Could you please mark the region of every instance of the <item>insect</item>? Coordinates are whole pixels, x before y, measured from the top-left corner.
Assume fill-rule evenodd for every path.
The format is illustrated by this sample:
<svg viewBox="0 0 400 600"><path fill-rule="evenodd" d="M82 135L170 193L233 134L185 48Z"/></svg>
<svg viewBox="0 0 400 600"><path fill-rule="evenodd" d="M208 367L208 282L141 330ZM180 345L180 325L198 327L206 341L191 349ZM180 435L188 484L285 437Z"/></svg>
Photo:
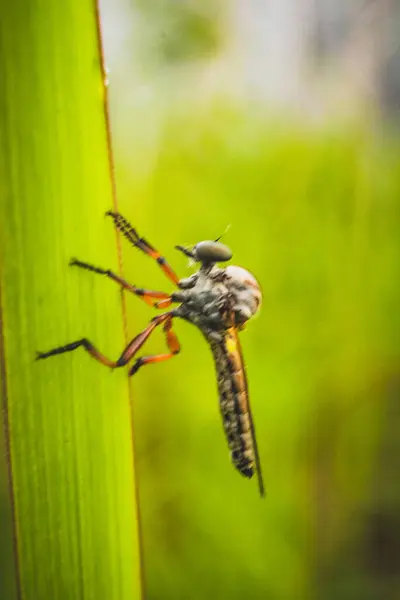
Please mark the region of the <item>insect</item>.
<svg viewBox="0 0 400 600"><path fill-rule="evenodd" d="M138 235L136 231L121 214L109 211L105 214L112 218L116 227L131 244L155 260L168 278L178 287L178 291L168 293L137 288L110 270L100 268L73 258L70 264L108 277L155 308L169 308L173 303L178 306L154 317L146 328L132 339L115 362L101 353L88 339L84 338L43 353L37 352L37 359L43 359L83 347L91 356L104 365L112 368L121 367L136 358L129 371L130 376L134 375L142 366L168 360L180 352L180 344L172 328L173 319L179 317L198 327L210 346L214 359L218 384L220 410L233 464L240 473L249 478L257 474L260 495L264 496L264 487L253 421L249 403L248 386L238 333L260 308L262 296L259 284L253 276L243 268L231 265L221 268L216 264L229 261L232 256L232 251L218 240L198 242L193 248L178 246L174 247L200 266L199 270L187 278L179 279L167 262L153 246ZM156 327L162 327L169 352L161 354L137 357L139 351Z"/></svg>

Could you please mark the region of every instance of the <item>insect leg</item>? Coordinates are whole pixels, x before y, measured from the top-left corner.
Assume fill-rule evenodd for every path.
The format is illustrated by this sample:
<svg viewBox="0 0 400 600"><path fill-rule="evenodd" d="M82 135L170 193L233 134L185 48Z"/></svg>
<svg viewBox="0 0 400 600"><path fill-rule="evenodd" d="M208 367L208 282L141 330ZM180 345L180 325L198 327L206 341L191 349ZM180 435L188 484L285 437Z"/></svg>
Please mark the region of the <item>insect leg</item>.
<svg viewBox="0 0 400 600"><path fill-rule="evenodd" d="M170 306L172 302L177 301L181 301L179 300L175 300L173 299L173 295L171 295L171 297L157 301L153 304L157 308L166 308Z"/></svg>
<svg viewBox="0 0 400 600"><path fill-rule="evenodd" d="M56 355L61 354L75 350L80 347L82 347L94 358L99 362L106 366L113 368L120 366L116 361L112 361L96 349L94 345L86 338L81 339L70 343L60 347L55 348L47 352L41 353L42 352L37 352L36 360L40 360Z"/></svg>
<svg viewBox="0 0 400 600"><path fill-rule="evenodd" d="M166 339L167 345L170 351L171 352L157 355L151 355L138 358L134 364L131 368L129 372L130 376L134 375L142 365L151 364L161 362L169 359L179 353L180 349L180 345L177 337L172 330L172 316L168 316L170 317L165 321L163 329L166 335Z"/></svg>
<svg viewBox="0 0 400 600"><path fill-rule="evenodd" d="M117 361L112 361L95 348L95 346L86 338L81 339L43 353L37 352L36 360L44 359L56 355L73 351L80 347L82 347L96 360L106 366L113 368L125 366L134 355L142 346L156 327L171 318L169 313L165 313L154 318L145 330L136 336L127 346Z"/></svg>
<svg viewBox="0 0 400 600"><path fill-rule="evenodd" d="M118 213L109 211L105 214L114 220L114 223L117 228L133 245L141 250L152 258L155 259L165 274L174 284L178 284L179 280L178 276L176 274L166 261L154 247L143 238L140 237L136 231L124 217Z"/></svg>
<svg viewBox="0 0 400 600"><path fill-rule="evenodd" d="M164 300L169 302L162 305L160 308L164 308L170 305L174 301L169 293L154 291L136 287L130 284L125 280L110 270L99 268L76 259L71 259L70 264L72 266L77 266L95 273L104 275L116 282L123 288L140 297L142 297L145 302L151 306L158 305L157 300Z"/></svg>

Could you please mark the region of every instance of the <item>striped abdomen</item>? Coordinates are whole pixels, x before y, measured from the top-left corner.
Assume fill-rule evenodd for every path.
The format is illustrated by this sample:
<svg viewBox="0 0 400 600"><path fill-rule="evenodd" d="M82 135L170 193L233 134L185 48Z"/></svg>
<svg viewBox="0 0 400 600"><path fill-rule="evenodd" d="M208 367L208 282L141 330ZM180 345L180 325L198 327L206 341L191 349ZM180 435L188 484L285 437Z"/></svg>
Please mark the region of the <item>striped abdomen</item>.
<svg viewBox="0 0 400 600"><path fill-rule="evenodd" d="M234 466L244 475L251 478L256 470L258 476L260 492L263 496L264 490L252 418L249 402L247 381L239 342L236 329L229 329L221 342L210 341L211 346L216 366L221 413L225 432L228 442Z"/></svg>

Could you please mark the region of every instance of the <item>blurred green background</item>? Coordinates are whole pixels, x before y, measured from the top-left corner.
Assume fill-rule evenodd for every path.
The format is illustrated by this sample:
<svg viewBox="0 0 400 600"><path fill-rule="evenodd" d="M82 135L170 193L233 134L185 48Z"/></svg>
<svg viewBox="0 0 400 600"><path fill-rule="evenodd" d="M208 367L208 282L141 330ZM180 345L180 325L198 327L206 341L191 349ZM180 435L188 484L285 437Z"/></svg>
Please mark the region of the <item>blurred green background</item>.
<svg viewBox="0 0 400 600"><path fill-rule="evenodd" d="M234 250L234 262L251 270L261 282L264 295L263 311L241 334L267 492L266 500L259 499L255 482L242 479L231 466L219 416L212 358L201 335L190 324L176 324L183 352L173 361L143 369L134 379L137 460L146 586L149 598L342 598L395 598L399 587L399 402L399 221L400 163L397 145L389 145L366 131L311 133L300 128L278 130L245 114L221 107L199 117L198 112L168 119L157 149L157 160L145 178L134 169L126 176L120 208L147 238L164 252L182 277L192 272L172 245L216 237L231 223L225 239ZM156 289L171 289L155 265L129 247L124 247L125 273L135 284ZM131 336L143 328L153 313L134 298L128 300ZM145 353L164 351L162 334L150 341Z"/></svg>
<svg viewBox="0 0 400 600"><path fill-rule="evenodd" d="M249 269L260 280L265 298L262 311L241 335L267 493L265 501L259 498L255 481L246 481L231 467L220 418L212 357L200 333L184 322L176 325L183 352L174 360L144 369L134 378L136 447L145 577L148 598L301 599L393 599L400 596L400 485L398 477L400 410L399 268L400 264L400 147L392 101L396 79L385 80L398 46L383 62L375 31L379 31L386 43L393 39L395 15L337 3L319 2L311 14L311 3L248 2L185 3L137 2L129 13L104 7L105 41L110 71L111 110L120 210L165 255L183 278L193 271L173 246L215 238L231 225L224 239L234 251L233 262ZM172 289L156 265L123 243L125 275L137 285L158 289ZM130 336L143 329L153 312L134 298L127 299ZM163 336L155 333L145 353L164 351Z"/></svg>
<svg viewBox="0 0 400 600"><path fill-rule="evenodd" d="M199 331L184 322L175 324L183 352L171 361L144 368L133 379L136 458L145 595L150 600L178 599L393 600L400 596L400 368L400 149L397 82L399 13L395 7L384 12L353 3L286 0L225 2L101 1L110 86L111 120L120 211L164 254L182 278L194 271L173 247L216 237L231 225L224 239L234 252L233 262L250 270L261 283L264 296L262 311L241 335L267 496L260 500L256 483L242 478L232 467L222 428L212 357ZM157 266L122 240L125 277L140 287L172 290ZM136 335L155 313L135 297L127 297L129 336ZM144 353L164 352L164 337L156 331ZM93 228L102 216L93 216Z"/></svg>

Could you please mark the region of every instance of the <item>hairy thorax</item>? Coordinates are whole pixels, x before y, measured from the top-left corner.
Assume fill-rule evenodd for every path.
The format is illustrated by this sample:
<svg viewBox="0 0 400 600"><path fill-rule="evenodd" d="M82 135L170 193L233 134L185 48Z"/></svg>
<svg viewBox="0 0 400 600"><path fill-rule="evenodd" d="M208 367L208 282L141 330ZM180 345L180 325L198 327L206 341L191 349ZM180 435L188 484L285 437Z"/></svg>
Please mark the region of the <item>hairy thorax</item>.
<svg viewBox="0 0 400 600"><path fill-rule="evenodd" d="M221 341L224 332L232 326L241 327L257 312L261 304L262 295L260 287L254 276L244 269L237 266L229 266L223 269L213 266L207 269L204 268L187 279L180 280L179 285L182 291L175 295L182 303L176 310L176 315L189 321L200 328L208 339L216 341Z"/></svg>

